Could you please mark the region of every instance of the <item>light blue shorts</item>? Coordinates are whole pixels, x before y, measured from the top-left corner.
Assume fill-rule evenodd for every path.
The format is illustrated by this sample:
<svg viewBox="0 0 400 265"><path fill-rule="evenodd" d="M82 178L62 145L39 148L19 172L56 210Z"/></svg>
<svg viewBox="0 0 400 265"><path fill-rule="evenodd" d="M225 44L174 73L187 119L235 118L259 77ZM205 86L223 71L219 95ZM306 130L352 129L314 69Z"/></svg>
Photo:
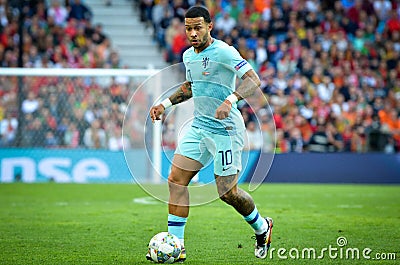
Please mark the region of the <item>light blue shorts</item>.
<svg viewBox="0 0 400 265"><path fill-rule="evenodd" d="M232 136L215 134L205 130L194 127L190 127L188 131L180 140L175 153L195 160L201 163L205 167L214 159L214 174L221 176L227 176L237 174L242 168L241 159L242 151L244 144L244 132L233 135Z"/></svg>

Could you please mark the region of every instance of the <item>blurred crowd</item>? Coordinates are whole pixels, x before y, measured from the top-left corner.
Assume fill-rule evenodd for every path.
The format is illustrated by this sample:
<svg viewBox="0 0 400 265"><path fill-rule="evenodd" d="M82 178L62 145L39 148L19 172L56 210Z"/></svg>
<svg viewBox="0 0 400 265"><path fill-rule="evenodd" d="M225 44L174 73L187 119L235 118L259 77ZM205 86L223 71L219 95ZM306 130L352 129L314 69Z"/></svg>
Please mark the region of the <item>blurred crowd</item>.
<svg viewBox="0 0 400 265"><path fill-rule="evenodd" d="M129 78L104 76L100 78L86 77L52 77L44 76L19 78L0 75L0 147L39 147L54 148L58 147L121 150L123 145L130 146L129 138L121 135L124 112L129 98ZM0 67L19 67L21 63L24 68L122 68L118 52L111 47L111 40L103 31L103 24L92 24L93 13L83 0L48 0L12 1L0 0ZM19 45L19 24L22 19L22 52ZM17 134L18 126L21 132L20 138ZM20 53L22 54L22 62L18 60Z"/></svg>
<svg viewBox="0 0 400 265"><path fill-rule="evenodd" d="M245 120L248 132L247 149L262 149L267 152L367 152L384 152L389 153L400 152L400 0L338 0L334 1L322 0L262 0L250 1L246 0L218 1L162 0L156 1L140 0L141 20L154 30L154 39L164 53L166 61L170 63L180 62L182 53L188 46L184 31L184 12L190 5L202 5L208 8L213 18L214 26L212 36L234 46L259 74L262 82L262 91L239 105Z"/></svg>
<svg viewBox="0 0 400 265"><path fill-rule="evenodd" d="M182 53L188 46L183 22L185 12L191 5L204 5L210 10L214 23L213 37L220 39L237 48L258 73L262 82L261 90L239 105L247 126L246 149L280 153L291 152L400 152L400 0L335 0L231 0L134 0L144 26L151 30L155 42L163 53L164 60L172 64L180 62ZM121 134L123 117L132 86L130 78L116 77L89 78L85 77L26 77L22 78L0 76L0 147L18 146L27 147L104 148L121 151L123 143L128 146L144 140L135 133L126 137ZM92 24L92 11L83 0L39 0L23 1L23 32L22 61L18 61L20 50L18 29L20 12L17 1L0 0L0 67L17 67L21 62L23 67L66 68L122 68L118 52L113 49L110 38L104 33L102 24ZM167 136L174 126L164 126ZM19 127L23 133L18 138L16 132ZM138 101L146 95L137 94ZM22 94L17 92L22 84ZM111 5L112 1L105 1L106 5ZM174 147L174 143L168 142L168 146ZM23 98L21 106L16 103Z"/></svg>

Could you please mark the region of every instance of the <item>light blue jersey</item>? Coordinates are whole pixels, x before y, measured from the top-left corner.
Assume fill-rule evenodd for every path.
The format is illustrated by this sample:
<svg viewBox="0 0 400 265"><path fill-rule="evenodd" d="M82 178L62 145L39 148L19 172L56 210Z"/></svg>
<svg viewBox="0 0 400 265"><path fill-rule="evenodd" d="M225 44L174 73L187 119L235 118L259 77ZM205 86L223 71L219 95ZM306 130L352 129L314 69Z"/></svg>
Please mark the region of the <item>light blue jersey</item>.
<svg viewBox="0 0 400 265"><path fill-rule="evenodd" d="M183 59L186 69L186 75L187 81L192 82L192 92L194 103L194 118L192 126L214 133L224 135L233 135L245 130L243 118L235 103L233 105L229 117L222 120L217 119L214 117L216 110L228 96L235 91L237 75L240 79L247 71L252 69L251 65L241 57L238 51L233 47L222 41L214 39L214 41L205 49L201 52L196 54L193 47L186 50L183 55Z"/></svg>

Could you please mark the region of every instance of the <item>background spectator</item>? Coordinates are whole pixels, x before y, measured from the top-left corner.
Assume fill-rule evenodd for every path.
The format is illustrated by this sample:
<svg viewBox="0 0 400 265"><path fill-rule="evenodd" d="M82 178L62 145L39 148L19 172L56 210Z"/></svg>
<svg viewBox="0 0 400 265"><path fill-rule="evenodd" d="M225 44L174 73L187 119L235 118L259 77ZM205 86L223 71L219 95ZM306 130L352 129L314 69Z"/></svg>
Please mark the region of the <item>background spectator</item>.
<svg viewBox="0 0 400 265"><path fill-rule="evenodd" d="M1 120L0 125L0 146L3 147L8 147L13 145L14 143L17 131L18 124L18 120L14 117L13 116L11 112L6 112L6 113L5 117Z"/></svg>
<svg viewBox="0 0 400 265"><path fill-rule="evenodd" d="M327 134L326 131L326 121L322 118L320 118L317 122L316 130L311 137L310 140L307 145L307 148L309 152L316 152L320 153L329 151L330 141L333 139L329 139Z"/></svg>
<svg viewBox="0 0 400 265"><path fill-rule="evenodd" d="M245 150L261 150L261 149L263 145L263 137L260 131L257 127L255 122L253 121L249 121L246 127L246 131L247 137L245 137L244 151Z"/></svg>
<svg viewBox="0 0 400 265"><path fill-rule="evenodd" d="M62 27L66 24L68 16L69 16L68 9L67 11L66 7L61 5L59 0L52 0L51 3L51 7L48 9L47 14L48 18L52 18L56 26L57 25Z"/></svg>
<svg viewBox="0 0 400 265"><path fill-rule="evenodd" d="M91 122L91 126L85 130L84 136L83 140L86 147L92 149L102 149L106 148L106 135L105 131L101 127L100 120L96 119Z"/></svg>
<svg viewBox="0 0 400 265"><path fill-rule="evenodd" d="M112 151L120 151L131 148L130 147L130 142L129 138L122 134L122 128L118 126L115 126L112 131L111 134L111 135L108 140L108 149Z"/></svg>
<svg viewBox="0 0 400 265"><path fill-rule="evenodd" d="M70 19L73 18L79 21L86 20L86 21L90 21L92 18L92 13L89 7L87 6L79 0L73 0L72 4L70 6L69 17Z"/></svg>

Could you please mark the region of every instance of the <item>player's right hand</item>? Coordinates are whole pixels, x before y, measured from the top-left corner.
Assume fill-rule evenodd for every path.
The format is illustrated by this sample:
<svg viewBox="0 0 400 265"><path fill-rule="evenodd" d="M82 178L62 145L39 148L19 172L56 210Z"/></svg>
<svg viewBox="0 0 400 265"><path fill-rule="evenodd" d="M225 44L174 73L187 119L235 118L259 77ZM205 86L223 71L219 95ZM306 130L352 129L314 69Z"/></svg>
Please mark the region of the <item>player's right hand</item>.
<svg viewBox="0 0 400 265"><path fill-rule="evenodd" d="M150 117L151 117L153 124L155 120L161 120L161 115L164 113L165 109L163 105L162 104L158 104L160 105L154 106L150 109Z"/></svg>
<svg viewBox="0 0 400 265"><path fill-rule="evenodd" d="M224 119L228 117L232 107L232 103L230 101L226 100L217 108L215 115L215 118L220 120Z"/></svg>

